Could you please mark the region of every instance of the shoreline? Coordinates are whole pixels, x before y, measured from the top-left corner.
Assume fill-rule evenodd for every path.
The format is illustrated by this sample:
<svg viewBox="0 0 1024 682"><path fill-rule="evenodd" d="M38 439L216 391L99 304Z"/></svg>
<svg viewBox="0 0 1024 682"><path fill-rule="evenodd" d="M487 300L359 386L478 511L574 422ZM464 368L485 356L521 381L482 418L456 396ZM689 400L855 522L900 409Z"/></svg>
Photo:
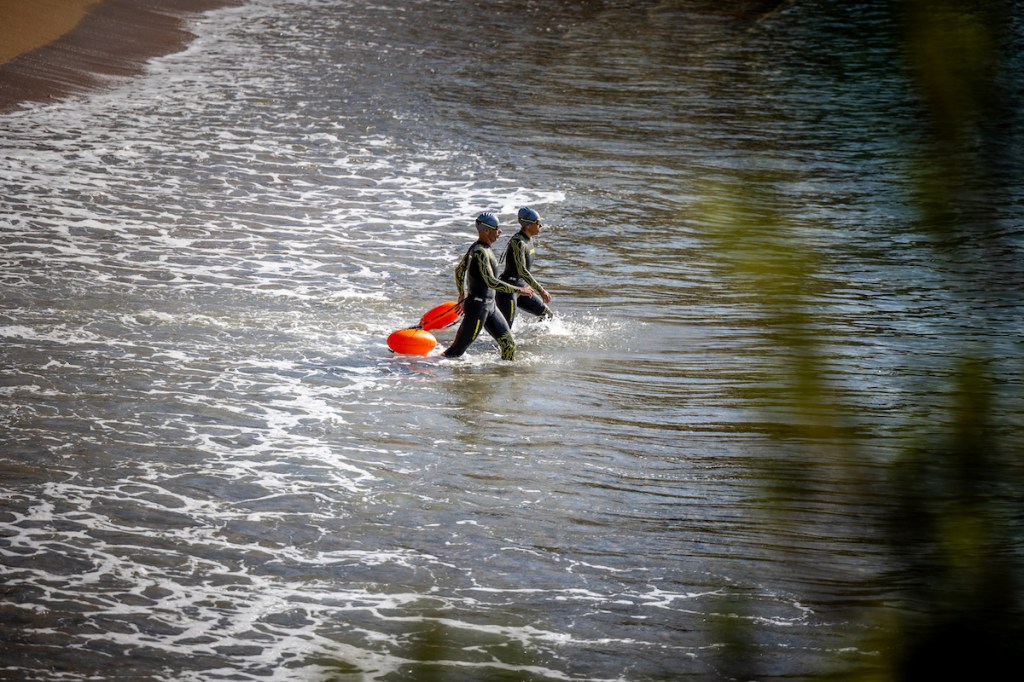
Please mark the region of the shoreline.
<svg viewBox="0 0 1024 682"><path fill-rule="evenodd" d="M162 0L158 3L146 0L37 0L38 4L27 9L22 4L26 0L0 0L0 42L8 46L7 61L0 63L0 114L14 110L19 104L57 99L102 87L107 76L128 77L141 73L149 59L183 50L193 37L188 28L189 22L208 10L239 5L245 0Z"/></svg>

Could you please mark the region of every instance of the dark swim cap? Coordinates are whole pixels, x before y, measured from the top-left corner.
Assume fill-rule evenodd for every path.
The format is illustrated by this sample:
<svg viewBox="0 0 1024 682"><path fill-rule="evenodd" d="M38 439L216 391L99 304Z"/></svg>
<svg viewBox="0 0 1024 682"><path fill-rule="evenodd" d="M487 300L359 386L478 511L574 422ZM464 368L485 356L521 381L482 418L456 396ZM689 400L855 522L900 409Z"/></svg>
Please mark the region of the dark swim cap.
<svg viewBox="0 0 1024 682"><path fill-rule="evenodd" d="M488 212L484 212L477 217L475 222L477 229L499 229L499 224L498 219L493 214Z"/></svg>
<svg viewBox="0 0 1024 682"><path fill-rule="evenodd" d="M519 210L518 215L518 219L521 226L525 226L529 224L537 223L541 220L539 215L533 208L525 207Z"/></svg>

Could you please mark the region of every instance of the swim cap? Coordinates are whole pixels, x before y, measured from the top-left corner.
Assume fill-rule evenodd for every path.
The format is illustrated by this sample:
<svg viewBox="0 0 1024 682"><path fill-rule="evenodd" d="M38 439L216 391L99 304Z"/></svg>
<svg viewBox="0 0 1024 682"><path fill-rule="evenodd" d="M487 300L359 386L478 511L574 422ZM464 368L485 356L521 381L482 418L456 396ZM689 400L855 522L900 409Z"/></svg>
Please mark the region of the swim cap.
<svg viewBox="0 0 1024 682"><path fill-rule="evenodd" d="M499 224L498 219L493 214L488 212L484 212L477 217L475 222L477 229L499 229Z"/></svg>
<svg viewBox="0 0 1024 682"><path fill-rule="evenodd" d="M539 215L533 208L525 207L519 210L518 215L518 219L521 226L525 226L529 224L537 223L541 220Z"/></svg>

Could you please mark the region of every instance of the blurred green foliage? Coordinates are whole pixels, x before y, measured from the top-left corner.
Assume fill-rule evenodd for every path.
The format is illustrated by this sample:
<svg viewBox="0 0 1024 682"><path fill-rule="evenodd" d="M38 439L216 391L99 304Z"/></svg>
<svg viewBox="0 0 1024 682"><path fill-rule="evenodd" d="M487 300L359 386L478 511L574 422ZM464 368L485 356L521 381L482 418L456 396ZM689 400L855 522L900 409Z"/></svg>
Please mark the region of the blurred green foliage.
<svg viewBox="0 0 1024 682"><path fill-rule="evenodd" d="M888 622L871 623L872 641L853 642L858 649L881 652L877 661L836 661L835 672L821 675L838 679L897 681L998 678L1024 660L1024 595L1021 584L1021 516L1024 481L1020 459L1021 425L999 406L1000 386L991 351L983 346L958 347L949 342L946 348L949 383L934 390L947 397L947 413L935 425L915 425L908 432L929 434L905 445L898 458L886 467L881 481L857 481L860 486L882 485L894 508L884 525L884 537L903 588ZM1005 89L1005 60L1011 46L1004 32L1018 6L1002 1L904 0L892 3L900 44L920 108L927 149L922 163L912 173L918 228L932 258L967 280L974 275L957 262L956 244L965 239L996 242L1007 238L996 217L979 210L995 154L1004 153L1002 112L1016 100ZM734 183L705 186L703 209L720 228L714 245L739 291L759 304L763 332L781 347L774 382L785 405L792 443L829 443L831 466L846 461L850 472L867 455L856 435L850 436L848 418L851 409L829 384L821 331L829 326L812 305L816 260L773 206L774 179L762 172L742 174ZM731 643L719 666L733 679L755 679L749 644L733 624L722 628ZM765 475L776 499L783 484L787 495L810 502L816 493L798 475ZM1021 291L1010 281L1005 290L989 291L989 297L1014 297L1007 305L1018 305ZM813 456L794 455L799 464L789 470L818 466ZM972 287L950 287L950 292L985 288L979 281Z"/></svg>

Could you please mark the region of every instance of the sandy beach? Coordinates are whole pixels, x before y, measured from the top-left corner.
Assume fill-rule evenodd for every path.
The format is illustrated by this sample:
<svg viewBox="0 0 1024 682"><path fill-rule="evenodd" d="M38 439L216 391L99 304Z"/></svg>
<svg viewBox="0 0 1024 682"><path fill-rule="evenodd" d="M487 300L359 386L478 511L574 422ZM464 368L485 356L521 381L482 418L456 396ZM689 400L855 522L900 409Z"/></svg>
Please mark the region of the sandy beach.
<svg viewBox="0 0 1024 682"><path fill-rule="evenodd" d="M102 76L128 76L140 72L147 59L181 50L191 37L185 22L197 13L214 8L239 4L240 0L162 0L158 3L146 0L11 0L0 0L0 111L9 110L24 101L43 101L100 86Z"/></svg>
<svg viewBox="0 0 1024 682"><path fill-rule="evenodd" d="M38 0L30 3L23 0L0 0L0 65L5 64L19 55L41 47L56 40L73 29L100 0Z"/></svg>

